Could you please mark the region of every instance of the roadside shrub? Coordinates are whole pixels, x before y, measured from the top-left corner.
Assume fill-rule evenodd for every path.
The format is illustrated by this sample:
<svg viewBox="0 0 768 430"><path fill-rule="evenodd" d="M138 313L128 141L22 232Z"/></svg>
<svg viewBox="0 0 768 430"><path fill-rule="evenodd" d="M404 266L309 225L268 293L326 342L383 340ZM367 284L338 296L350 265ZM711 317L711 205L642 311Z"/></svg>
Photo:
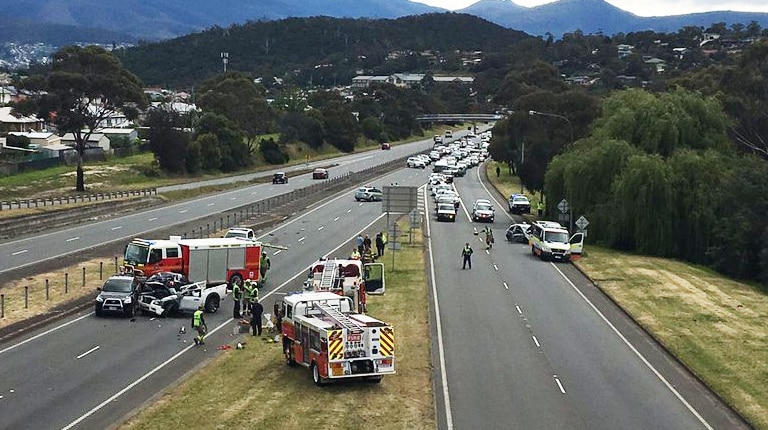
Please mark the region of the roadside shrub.
<svg viewBox="0 0 768 430"><path fill-rule="evenodd" d="M259 149L265 161L269 164L285 164L289 159L289 154L271 138L260 141Z"/></svg>

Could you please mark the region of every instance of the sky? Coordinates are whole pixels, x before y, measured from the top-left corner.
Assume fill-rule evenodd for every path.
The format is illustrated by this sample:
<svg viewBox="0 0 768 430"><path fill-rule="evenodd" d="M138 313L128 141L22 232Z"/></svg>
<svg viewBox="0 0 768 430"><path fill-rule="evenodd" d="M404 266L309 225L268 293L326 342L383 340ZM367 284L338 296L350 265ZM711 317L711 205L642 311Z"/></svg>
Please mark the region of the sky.
<svg viewBox="0 0 768 430"><path fill-rule="evenodd" d="M700 12L728 10L754 12L768 12L768 1L764 0L641 0L609 0L608 3L629 12L642 16L676 15ZM412 0L422 3L451 10L456 10L469 6L479 0ZM518 5L530 7L552 2L554 0L514 0Z"/></svg>

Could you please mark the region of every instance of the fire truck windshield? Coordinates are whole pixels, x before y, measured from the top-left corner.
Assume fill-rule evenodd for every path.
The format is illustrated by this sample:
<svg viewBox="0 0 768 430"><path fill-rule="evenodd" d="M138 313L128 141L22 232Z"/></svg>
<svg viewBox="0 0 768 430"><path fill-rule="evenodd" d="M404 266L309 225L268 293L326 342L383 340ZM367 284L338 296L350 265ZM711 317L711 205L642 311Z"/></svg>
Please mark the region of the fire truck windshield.
<svg viewBox="0 0 768 430"><path fill-rule="evenodd" d="M125 262L129 264L143 264L147 263L149 251L148 247L136 244L130 243L126 248L124 258Z"/></svg>

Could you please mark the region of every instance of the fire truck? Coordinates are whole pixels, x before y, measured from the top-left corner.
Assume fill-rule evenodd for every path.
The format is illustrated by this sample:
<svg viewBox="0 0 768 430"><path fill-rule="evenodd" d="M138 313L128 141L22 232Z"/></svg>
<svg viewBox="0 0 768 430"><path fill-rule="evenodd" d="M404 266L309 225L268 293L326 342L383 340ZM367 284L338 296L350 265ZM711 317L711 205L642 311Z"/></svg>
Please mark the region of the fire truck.
<svg viewBox="0 0 768 430"><path fill-rule="evenodd" d="M204 281L209 285L214 285L238 281L248 278L255 281L259 280L259 269L262 247L261 242L236 238L183 239L179 236L170 236L169 240L134 239L126 246L124 254L125 271L148 277L158 272L173 272L185 275L190 282Z"/></svg>
<svg viewBox="0 0 768 430"><path fill-rule="evenodd" d="M331 292L351 298L354 306L352 310L359 313L364 313L366 308L366 295L383 295L385 291L384 267L382 263L363 263L359 260L347 259L322 259L317 261L310 266L308 277L304 285L305 291L326 292Z"/></svg>
<svg viewBox="0 0 768 430"><path fill-rule="evenodd" d="M310 369L314 383L319 386L331 380L350 378L358 378L377 383L386 375L395 373L394 340L394 330L391 325L366 315L353 312L353 303L351 298L330 292L303 292L286 295L281 302L282 330L288 349L288 363L292 365L299 364Z"/></svg>

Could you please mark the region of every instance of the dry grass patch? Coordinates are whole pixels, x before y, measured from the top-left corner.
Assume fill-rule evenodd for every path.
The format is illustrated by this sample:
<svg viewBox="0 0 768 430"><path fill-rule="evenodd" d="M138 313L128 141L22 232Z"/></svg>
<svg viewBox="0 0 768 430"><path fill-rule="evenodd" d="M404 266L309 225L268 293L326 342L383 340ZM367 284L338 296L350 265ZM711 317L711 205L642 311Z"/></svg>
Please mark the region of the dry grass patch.
<svg viewBox="0 0 768 430"><path fill-rule="evenodd" d="M107 278L115 273L114 260L104 259L94 259L65 269L43 273L30 277L18 280L7 280L0 287L0 292L5 298L5 315L0 320L0 327L4 327L16 322L40 315L48 313L54 308L67 302L90 295L95 295L96 288L101 286ZM29 293L28 308L24 307L24 286L29 287ZM45 280L49 279L48 300L46 300ZM65 294L65 274L68 274L68 292ZM85 268L85 286L83 286L83 268ZM100 280L100 266L103 279Z"/></svg>
<svg viewBox="0 0 768 430"><path fill-rule="evenodd" d="M207 429L232 428L298 430L313 428L357 429L362 428L401 429L435 429L435 422L430 362L426 279L420 234L415 234L416 244L403 246L397 253L394 268L389 249L383 260L387 270L387 295L369 298L369 314L394 324L396 337L396 375L388 376L379 384L350 381L331 384L321 388L314 386L308 370L302 367L288 367L284 362L279 344L249 340L245 350L230 350L219 354L211 364L204 367L183 383L164 394L156 402L124 425L123 430L183 428Z"/></svg>
<svg viewBox="0 0 768 430"><path fill-rule="evenodd" d="M753 286L728 279L708 269L673 260L626 254L590 247L588 256L577 263L613 298L692 370L758 428L768 429L768 335L765 322L768 315L768 299L763 291Z"/></svg>

